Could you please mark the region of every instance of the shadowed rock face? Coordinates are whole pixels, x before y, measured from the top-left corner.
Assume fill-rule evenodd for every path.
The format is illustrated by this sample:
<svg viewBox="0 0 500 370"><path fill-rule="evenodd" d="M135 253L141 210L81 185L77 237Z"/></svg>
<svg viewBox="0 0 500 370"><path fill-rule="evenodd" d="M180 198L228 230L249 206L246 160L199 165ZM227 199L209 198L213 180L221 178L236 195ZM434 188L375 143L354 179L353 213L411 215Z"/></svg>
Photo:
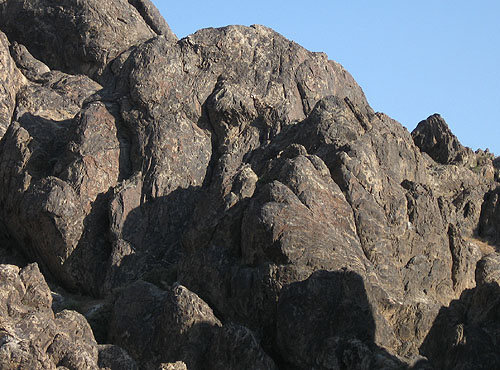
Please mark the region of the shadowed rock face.
<svg viewBox="0 0 500 370"><path fill-rule="evenodd" d="M477 263L476 276L477 286L473 289L467 290L462 293L459 299L452 301L448 307L441 309L433 327L422 345L421 350L438 368L447 369L491 369L500 367L500 356L498 350L498 342L500 338L499 312L500 306L500 258L498 254L490 254Z"/></svg>
<svg viewBox="0 0 500 370"><path fill-rule="evenodd" d="M494 306L486 297L498 295L489 277L498 275L497 248L484 242L498 242L498 190L496 162L490 153L464 148L437 114L420 123L412 134L387 115L373 112L360 88L344 68L320 53L312 53L264 26L207 28L178 41L150 0L57 2L46 0L0 1L0 227L0 263L9 274L5 291L24 291L17 279L26 262L36 262L54 289L63 294L55 305L56 317L45 300L42 319L52 322L54 339L68 319L85 333L83 345L68 331L49 346L32 338L38 327L32 316L20 330L11 311L4 311L9 335L27 345L14 349L12 340L0 342L0 360L12 367L40 364L39 368L180 368L317 369L436 368L459 369L466 352L486 367L497 365ZM455 338L457 324L470 331L464 353ZM50 297L45 281L39 272L32 285ZM71 310L60 311L65 305L84 313L101 344L97 346L85 318ZM456 313L459 306L479 311L474 317ZM74 294L86 295L71 304ZM447 356L435 348L450 348ZM485 330L491 340L480 337Z"/></svg>
<svg viewBox="0 0 500 370"><path fill-rule="evenodd" d="M277 341L282 358L300 368L317 368L321 369L342 368L374 368L397 369L403 366L400 362L374 345L375 335L375 322L362 277L350 271L342 270L333 272L319 271L312 274L307 280L291 284L282 290L277 309Z"/></svg>
<svg viewBox="0 0 500 370"><path fill-rule="evenodd" d="M425 120L420 122L412 133L415 143L422 151L426 153L437 162L442 164L461 163L467 162L469 158L472 154L471 150L462 146L455 135L453 134L444 120L440 115L436 114Z"/></svg>
<svg viewBox="0 0 500 370"><path fill-rule="evenodd" d="M149 283L138 281L123 291L116 301L113 310L113 320L110 325L110 340L125 347L146 368L156 368L157 364L173 362L180 359L190 368L207 368L211 369L228 368L261 369L275 369L274 363L261 349L257 339L251 331L246 328L230 323L222 324L208 305L195 294L178 284L164 291Z"/></svg>

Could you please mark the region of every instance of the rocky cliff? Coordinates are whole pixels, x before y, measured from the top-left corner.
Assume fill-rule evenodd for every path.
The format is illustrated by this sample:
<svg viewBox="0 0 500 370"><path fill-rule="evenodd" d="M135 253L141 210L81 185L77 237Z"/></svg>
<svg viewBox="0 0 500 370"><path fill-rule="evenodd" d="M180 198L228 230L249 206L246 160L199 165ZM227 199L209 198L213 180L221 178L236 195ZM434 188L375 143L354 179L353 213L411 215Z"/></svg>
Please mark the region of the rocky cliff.
<svg viewBox="0 0 500 370"><path fill-rule="evenodd" d="M491 153L464 148L439 115L428 117L411 134L391 117L372 111L360 87L343 67L320 53L312 53L264 26L204 29L179 41L150 0L0 0L0 368L7 369L491 369L500 367L500 202L499 163Z"/></svg>

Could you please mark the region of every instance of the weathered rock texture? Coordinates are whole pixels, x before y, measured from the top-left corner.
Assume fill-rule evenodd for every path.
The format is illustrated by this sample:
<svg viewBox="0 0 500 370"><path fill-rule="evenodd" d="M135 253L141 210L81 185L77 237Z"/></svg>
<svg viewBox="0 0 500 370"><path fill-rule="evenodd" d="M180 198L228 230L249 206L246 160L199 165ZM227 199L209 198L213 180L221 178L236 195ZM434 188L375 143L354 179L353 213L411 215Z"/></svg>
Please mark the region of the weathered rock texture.
<svg viewBox="0 0 500 370"><path fill-rule="evenodd" d="M54 315L51 307L52 299L50 291L36 264L31 264L22 269L12 265L0 265L0 369L59 369L63 367L69 369L99 369L101 353L105 353L104 363L117 363L119 359L118 353L112 353L108 350L101 350L95 341L91 329L84 317L75 311L64 310ZM134 367L134 361L128 357L128 364Z"/></svg>
<svg viewBox="0 0 500 370"><path fill-rule="evenodd" d="M51 68L72 73L81 73L96 76L102 74L107 63L131 47L147 40L159 33L164 33L169 40L176 40L175 36L164 22L161 22L150 1L102 0L88 0L80 2L70 1L59 2L46 0L23 1L19 0L9 0L0 2L0 23L4 32L12 39L27 46L33 55Z"/></svg>
<svg viewBox="0 0 500 370"><path fill-rule="evenodd" d="M457 137L453 134L444 120L438 113L425 120L420 122L412 133L415 144L424 152L437 162L442 164L461 163L467 162L472 153L470 149L463 147L460 143Z"/></svg>
<svg viewBox="0 0 500 370"><path fill-rule="evenodd" d="M262 350L254 334L246 328L230 323L223 325L215 316L211 308L197 296L181 285L174 285L165 292L150 283L138 281L123 291L115 303L113 314L113 320L110 325L110 340L124 347L147 369L156 369L158 363L166 363L181 360L190 368L217 369L237 368L244 369L274 369L274 363Z"/></svg>
<svg viewBox="0 0 500 370"><path fill-rule="evenodd" d="M178 41L150 0L92 0L54 2L49 0L0 1L0 159L0 262L17 263L21 267L4 267L12 277L6 286L24 299L19 268L35 261L56 291L87 296L75 301L75 308L86 316L62 309L73 301L58 292L53 319L48 296L43 306L44 321L54 322L50 346L35 341L40 330L38 316L23 316L23 327L8 329L12 340L2 342L4 364L20 368L62 366L77 368L302 369L465 368L474 362L485 368L499 367L497 299L499 222L499 164L492 154L463 147L440 116L434 115L421 122L412 134L391 118L370 108L362 91L346 70L322 53L312 53L264 26L208 28ZM44 279L37 273L35 288L48 294ZM7 309L1 319L19 320ZM85 334L76 339L73 327Z"/></svg>
<svg viewBox="0 0 500 370"><path fill-rule="evenodd" d="M448 307L441 309L433 327L421 348L423 354L429 357L437 368L450 369L490 369L498 367L500 360L500 353L497 348L500 338L500 324L499 320L500 300L500 258L498 254L486 256L477 264L476 277L477 286L473 289L464 291L459 299L452 301Z"/></svg>

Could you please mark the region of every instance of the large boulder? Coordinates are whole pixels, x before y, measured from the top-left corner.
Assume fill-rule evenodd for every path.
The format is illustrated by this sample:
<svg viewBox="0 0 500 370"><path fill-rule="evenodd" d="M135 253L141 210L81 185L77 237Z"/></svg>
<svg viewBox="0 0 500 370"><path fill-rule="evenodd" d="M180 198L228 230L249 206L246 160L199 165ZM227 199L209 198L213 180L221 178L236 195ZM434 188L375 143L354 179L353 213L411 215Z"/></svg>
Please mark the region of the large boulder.
<svg viewBox="0 0 500 370"><path fill-rule="evenodd" d="M164 291L149 283L138 281L123 290L115 303L110 329L110 340L128 350L141 363L141 368L156 369L160 366L171 368L167 363L182 361L191 369L214 369L229 368L252 369L275 369L274 363L262 350L257 339L251 331L246 328L229 323L223 326L210 307L195 294L178 284Z"/></svg>
<svg viewBox="0 0 500 370"><path fill-rule="evenodd" d="M12 265L0 265L0 368L5 369L54 369L63 367L70 369L99 369L100 349L95 340L89 325L82 315L74 311L64 310L55 315L51 308L52 300L51 292L36 264L31 264L22 269ZM117 361L117 354L108 354L106 363ZM128 357L128 363L134 365L134 361Z"/></svg>
<svg viewBox="0 0 500 370"><path fill-rule="evenodd" d="M169 40L176 41L176 36L160 21L150 1L102 0L69 1L37 0L24 1L18 0L0 2L0 23L10 39L25 45L36 58L44 62L52 69L56 69L70 73L79 73L94 77L100 77L109 62L128 49L155 36L157 32L165 33Z"/></svg>

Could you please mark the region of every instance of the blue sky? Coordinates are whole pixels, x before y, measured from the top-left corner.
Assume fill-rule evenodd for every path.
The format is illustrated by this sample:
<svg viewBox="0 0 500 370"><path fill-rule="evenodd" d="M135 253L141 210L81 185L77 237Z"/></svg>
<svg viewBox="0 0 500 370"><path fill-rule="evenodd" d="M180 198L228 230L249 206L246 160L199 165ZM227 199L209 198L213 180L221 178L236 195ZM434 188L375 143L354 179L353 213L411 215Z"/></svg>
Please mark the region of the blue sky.
<svg viewBox="0 0 500 370"><path fill-rule="evenodd" d="M310 50L327 52L329 58L341 63L354 77L361 86L374 110L386 113L399 121L411 131L419 121L434 113L440 113L463 144L475 149L488 148L500 156L500 0L465 1L437 0L432 1L374 0L266 1L259 0L243 1L214 0L210 1L177 1L153 0L177 36L184 37L201 28L224 26L230 24L262 24L272 28Z"/></svg>

